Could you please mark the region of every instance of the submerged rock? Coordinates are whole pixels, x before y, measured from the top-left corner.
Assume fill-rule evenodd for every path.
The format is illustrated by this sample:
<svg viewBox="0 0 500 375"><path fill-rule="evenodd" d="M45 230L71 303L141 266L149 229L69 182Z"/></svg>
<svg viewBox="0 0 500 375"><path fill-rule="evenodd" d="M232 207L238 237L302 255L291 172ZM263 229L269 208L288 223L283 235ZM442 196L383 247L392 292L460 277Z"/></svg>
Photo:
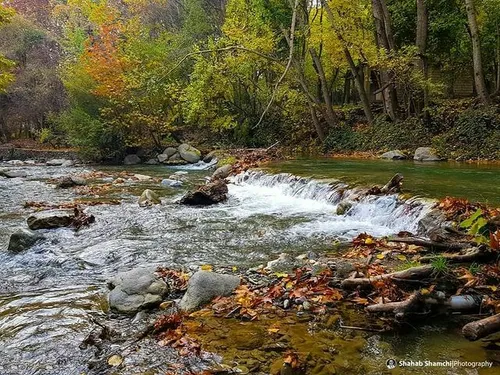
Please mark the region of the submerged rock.
<svg viewBox="0 0 500 375"><path fill-rule="evenodd" d="M141 160L139 156L135 154L129 154L131 155L127 155L124 159L123 164L128 165L133 165L140 164L141 162Z"/></svg>
<svg viewBox="0 0 500 375"><path fill-rule="evenodd" d="M416 149L414 156L414 160L419 161L440 161L445 160L438 156L436 150L430 147L420 147Z"/></svg>
<svg viewBox="0 0 500 375"><path fill-rule="evenodd" d="M157 165L161 162L156 158L152 158L150 159L145 162L145 164L150 165Z"/></svg>
<svg viewBox="0 0 500 375"><path fill-rule="evenodd" d="M28 249L34 245L38 242L44 240L45 238L44 236L38 233L28 229L23 228L18 230L11 235L8 246L8 250L16 253Z"/></svg>
<svg viewBox="0 0 500 375"><path fill-rule="evenodd" d="M28 227L32 230L45 229L52 229L71 226L74 216L67 211L63 210L51 210L31 215L27 220Z"/></svg>
<svg viewBox="0 0 500 375"><path fill-rule="evenodd" d="M22 178L27 177L27 173L25 171L21 170L1 170L0 172L0 176L3 176L9 178Z"/></svg>
<svg viewBox="0 0 500 375"><path fill-rule="evenodd" d="M227 199L228 188L226 183L222 180L218 180L199 187L194 191L188 192L185 196L181 198L180 203L187 205L210 205L222 202Z"/></svg>
<svg viewBox="0 0 500 375"><path fill-rule="evenodd" d="M147 181L152 179L152 177L147 175L139 174L134 174L134 176L133 177L140 181Z"/></svg>
<svg viewBox="0 0 500 375"><path fill-rule="evenodd" d="M75 162L72 160L66 160L65 162L60 165L63 167L70 167L74 166Z"/></svg>
<svg viewBox="0 0 500 375"><path fill-rule="evenodd" d="M61 166L70 160L66 159L51 159L47 161L46 160L46 165L51 166Z"/></svg>
<svg viewBox="0 0 500 375"><path fill-rule="evenodd" d="M189 162L183 159L182 159L179 153L175 153L175 154L169 157L167 161L166 159L163 163L163 164L172 165L185 165Z"/></svg>
<svg viewBox="0 0 500 375"><path fill-rule="evenodd" d="M81 186L86 185L86 180L80 177L74 176L67 176L59 178L56 182L56 188L70 188L76 186Z"/></svg>
<svg viewBox="0 0 500 375"><path fill-rule="evenodd" d="M213 179L224 179L228 177L232 170L232 165L228 164L224 165L215 170L211 177Z"/></svg>
<svg viewBox="0 0 500 375"><path fill-rule="evenodd" d="M205 156L203 159L203 162L208 163L209 163L216 158L217 158L217 151L215 150L213 151L212 151L206 155Z"/></svg>
<svg viewBox="0 0 500 375"><path fill-rule="evenodd" d="M221 274L207 271L198 271L189 279L187 290L180 302L179 308L185 311L192 311L210 302L214 298L220 296L228 296L240 285L240 279L238 276Z"/></svg>
<svg viewBox="0 0 500 375"><path fill-rule="evenodd" d="M108 286L111 290L108 295L108 301L111 309L124 314L134 314L140 310L158 306L169 292L168 285L162 280L154 274L154 269L150 268L140 268L120 273L108 282Z"/></svg>
<svg viewBox="0 0 500 375"><path fill-rule="evenodd" d="M158 195L153 191L149 189L145 189L139 198L138 202L140 207L151 206L157 204L161 204L161 201Z"/></svg>
<svg viewBox="0 0 500 375"><path fill-rule="evenodd" d="M178 151L182 159L185 160L190 163L196 163L200 160L201 156L201 152L197 149L189 145L184 143L185 144L181 144L178 148Z"/></svg>
<svg viewBox="0 0 500 375"><path fill-rule="evenodd" d="M337 205L336 212L337 215L343 215L347 213L352 207L352 203L344 201L342 201Z"/></svg>
<svg viewBox="0 0 500 375"><path fill-rule="evenodd" d="M381 159L400 160L402 160L407 159L406 155L399 150L394 150L383 153L380 157Z"/></svg>
<svg viewBox="0 0 500 375"><path fill-rule="evenodd" d="M168 178L170 179L163 179L161 182L162 185L170 187L180 187L183 185L182 181L180 181L176 179L172 179Z"/></svg>

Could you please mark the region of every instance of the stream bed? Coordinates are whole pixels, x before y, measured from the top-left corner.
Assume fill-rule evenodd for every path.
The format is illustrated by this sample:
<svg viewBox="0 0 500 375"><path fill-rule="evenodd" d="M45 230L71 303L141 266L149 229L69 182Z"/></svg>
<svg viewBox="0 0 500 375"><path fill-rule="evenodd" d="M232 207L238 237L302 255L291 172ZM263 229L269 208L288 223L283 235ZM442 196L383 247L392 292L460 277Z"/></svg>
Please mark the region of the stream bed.
<svg viewBox="0 0 500 375"><path fill-rule="evenodd" d="M370 197L356 204L348 215L335 215L340 193L350 188L343 182L369 185L386 181L397 171L404 173L411 193L428 196L458 195L493 203L500 203L500 167L457 168L453 180L448 169L437 166L439 173L425 172L425 177L408 175L411 164L393 164L390 170L385 162L365 162L364 169L347 161L313 161L307 159L272 165L263 172L251 172L231 178L227 203L204 208L179 206L176 202L188 188L205 181L210 172L199 170L186 170L184 185L180 188L165 187L156 182L130 181L106 193L106 198L121 199L121 205L101 205L87 208L86 212L95 215L96 223L77 232L67 228L44 231L47 240L19 254L11 254L6 250L10 234L18 227L26 227L26 219L33 210L23 207L26 201L66 202L79 197L72 190L54 189L46 180L60 176L90 172L92 167L57 167L35 166L12 167L27 171L28 178L0 179L0 263L2 267L0 281L0 375L48 374L52 375L78 375L87 373L90 351L81 349L80 345L91 329L95 319L109 319L105 297L107 280L118 272L146 265L163 265L196 269L205 264L246 267L264 264L284 252L299 254L310 251L319 253L330 250L334 241L349 240L365 231L377 237L405 231L415 231L419 217L429 208L425 205L399 201L396 196ZM491 353L479 343L469 343L460 336L459 327L437 324L413 329L407 333L382 335L383 350L375 348L377 355L371 355L365 335L363 349L354 352L348 343L358 337L336 338L335 344L341 354L344 341L346 354L341 374L383 373L387 357L419 359L458 359L472 361L491 359ZM162 362L175 361L173 354L163 347L159 352L156 348L119 374L165 374ZM494 374L496 369L429 369L409 369L412 373L475 374ZM162 205L140 209L136 200L144 188L154 189L162 198ZM161 166L140 166L126 169L158 178L166 178L178 170ZM309 335L302 345L317 342L314 332L296 325L301 336ZM124 167L98 167L101 171L116 172ZM144 364L149 361L157 364L153 369ZM361 364L368 360L371 372ZM393 373L405 373L403 369L396 369ZM296 177L313 175L314 179ZM456 181L464 181L459 187Z"/></svg>

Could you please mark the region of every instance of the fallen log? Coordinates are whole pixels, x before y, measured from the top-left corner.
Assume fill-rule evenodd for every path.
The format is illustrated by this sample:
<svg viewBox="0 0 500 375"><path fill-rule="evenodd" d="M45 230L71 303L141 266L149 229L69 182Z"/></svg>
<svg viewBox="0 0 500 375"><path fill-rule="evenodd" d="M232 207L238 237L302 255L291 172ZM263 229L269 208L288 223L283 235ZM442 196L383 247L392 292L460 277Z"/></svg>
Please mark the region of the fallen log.
<svg viewBox="0 0 500 375"><path fill-rule="evenodd" d="M467 324L463 327L462 332L464 336L470 341L474 341L489 335L489 334L494 333L500 330L500 313L477 321L475 321Z"/></svg>
<svg viewBox="0 0 500 375"><path fill-rule="evenodd" d="M393 278L399 281L404 280L420 279L425 278L431 276L434 268L430 265L426 265L424 266L413 267L408 269L387 274L379 275L368 278L357 278L351 277L346 279L342 281L341 286L344 288L367 287L371 286L374 282Z"/></svg>
<svg viewBox="0 0 500 375"><path fill-rule="evenodd" d="M442 243L415 237L389 237L388 241L426 247L432 250L461 250L471 246L469 243Z"/></svg>
<svg viewBox="0 0 500 375"><path fill-rule="evenodd" d="M414 307L419 301L421 296L420 292L417 292L412 295L406 300L397 302L381 303L373 305L368 306L364 309L368 312L373 313L382 313L393 312L397 314L403 314L407 311Z"/></svg>
<svg viewBox="0 0 500 375"><path fill-rule="evenodd" d="M429 263L433 261L438 258L442 258L446 259L450 263L470 263L474 262L487 261L492 258L492 253L485 252L485 251L479 248L474 248L464 254L445 254L429 256L424 256L419 259L421 263Z"/></svg>

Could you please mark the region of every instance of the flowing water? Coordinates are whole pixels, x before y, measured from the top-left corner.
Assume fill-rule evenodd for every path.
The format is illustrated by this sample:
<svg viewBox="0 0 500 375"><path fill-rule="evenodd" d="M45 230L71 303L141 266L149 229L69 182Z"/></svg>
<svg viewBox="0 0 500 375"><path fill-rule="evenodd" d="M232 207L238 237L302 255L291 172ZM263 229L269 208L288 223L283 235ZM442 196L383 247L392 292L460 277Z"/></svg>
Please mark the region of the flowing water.
<svg viewBox="0 0 500 375"><path fill-rule="evenodd" d="M345 177L349 170L335 174L341 167L334 160L329 171L327 162L321 162L322 168L309 161L283 163L282 171L329 179L323 182L282 173L247 172L231 179L227 203L204 208L179 206L176 202L188 188L204 181L209 172L192 169L187 171L183 188L169 188L153 182L126 181L123 188L111 190L106 197L122 199L122 204L94 206L85 211L96 216L96 223L77 232L70 229L43 231L48 239L23 252L13 255L6 250L10 234L18 227L25 227L26 219L33 210L22 207L25 201L66 202L78 197L72 190L54 189L46 180L64 175L88 172L91 167L65 168L39 166L15 167L27 171L28 178L0 179L0 242L3 248L0 252L1 277L0 292L0 375L28 374L69 375L86 373L90 352L80 349L79 345L91 329L93 318L106 318L105 281L118 272L145 265L162 265L197 268L203 264L253 266L264 263L283 252L298 253L330 250L333 241L350 239L363 231L379 236L415 230L419 218L429 207L427 203L414 199L400 201L397 196L369 197L355 203L347 215L335 216L336 206L342 200L349 200L357 190L331 178ZM443 349L450 344L443 340L443 331L429 330L410 339L389 337L385 340L395 349L402 348L417 355L431 355L437 346ZM450 347L455 357L484 361L487 352L478 344L466 344L455 331L448 334L456 343ZM153 188L162 198L162 205L149 208L139 208L136 198L144 188ZM133 172L166 179L175 170L161 167L134 167ZM356 178L363 181L366 169L374 173L377 165L369 162ZM104 167L98 169L116 173L122 168ZM138 365L129 373L145 373L144 368ZM491 192L498 192L498 184L491 182ZM488 188L482 190L470 189L483 196ZM490 179L498 178L498 168ZM366 178L365 183L371 184L374 179ZM281 167L274 165L273 170L279 172ZM478 176L485 172L478 168ZM156 361L168 360L160 356ZM318 175L321 169L326 175Z"/></svg>

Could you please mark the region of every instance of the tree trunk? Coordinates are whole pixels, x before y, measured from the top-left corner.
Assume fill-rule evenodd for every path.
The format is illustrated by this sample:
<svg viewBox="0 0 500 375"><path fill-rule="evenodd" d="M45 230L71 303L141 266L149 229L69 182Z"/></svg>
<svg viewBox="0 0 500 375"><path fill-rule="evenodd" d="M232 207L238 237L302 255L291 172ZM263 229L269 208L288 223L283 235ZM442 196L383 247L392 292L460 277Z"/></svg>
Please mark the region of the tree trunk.
<svg viewBox="0 0 500 375"><path fill-rule="evenodd" d="M395 48L394 39L392 29L391 21L385 0L372 0L372 11L376 28L377 44L379 48L383 48L389 55ZM384 100L384 107L386 112L393 121L397 119L398 102L396 88L395 90L394 74L386 70L381 70L380 75L382 87L385 87L382 93Z"/></svg>
<svg viewBox="0 0 500 375"><path fill-rule="evenodd" d="M495 332L500 331L500 313L480 320L469 323L464 326L462 330L464 336L469 340L474 341L484 337L490 334Z"/></svg>
<svg viewBox="0 0 500 375"><path fill-rule="evenodd" d="M416 40L416 44L418 51L419 62L419 66L424 76L424 78L427 82L428 76L428 68L426 52L428 32L428 12L426 4L426 0L416 0L417 12L417 21ZM423 107L427 109L429 102L429 94L428 89L426 84L423 90ZM426 110L426 117L428 117L428 113ZM419 107L419 111L421 110Z"/></svg>
<svg viewBox="0 0 500 375"><path fill-rule="evenodd" d="M315 127L318 137L322 143L325 141L325 135L317 116L314 106L309 102L308 101L308 105L313 123Z"/></svg>
<svg viewBox="0 0 500 375"><path fill-rule="evenodd" d="M490 102L485 82L482 63L481 50L479 35L474 4L474 0L465 0L467 16L472 40L473 58L474 78L476 90L479 97L482 103L487 104Z"/></svg>
<svg viewBox="0 0 500 375"><path fill-rule="evenodd" d="M328 91L328 87L326 77L321 61L314 48L310 48L309 51L313 60L316 70L318 76L320 80L321 91L326 108L326 114L328 118L328 122L333 124L337 123L335 115L333 111L333 107L330 95Z"/></svg>
<svg viewBox="0 0 500 375"><path fill-rule="evenodd" d="M368 95L365 89L363 80L358 73L357 68L355 64L351 54L347 46L347 44L339 30L335 28L335 18L331 9L326 0L321 0L322 6L326 9L328 18L337 37L341 43L343 47L344 54L348 62L351 71L353 75L357 91L360 97L364 112L368 122L372 124L374 119Z"/></svg>

